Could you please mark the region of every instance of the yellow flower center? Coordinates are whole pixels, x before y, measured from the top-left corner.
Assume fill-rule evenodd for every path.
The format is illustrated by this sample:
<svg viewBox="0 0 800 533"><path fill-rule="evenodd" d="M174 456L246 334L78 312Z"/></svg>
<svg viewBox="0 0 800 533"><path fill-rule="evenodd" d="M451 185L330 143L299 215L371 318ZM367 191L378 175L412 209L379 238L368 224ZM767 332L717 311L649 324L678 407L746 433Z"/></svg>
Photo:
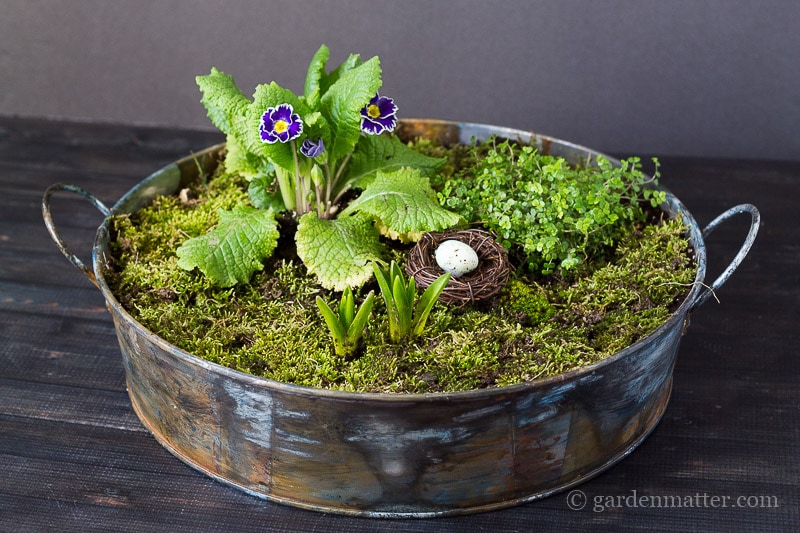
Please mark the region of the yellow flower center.
<svg viewBox="0 0 800 533"><path fill-rule="evenodd" d="M283 133L289 129L289 123L283 120L279 120L274 123L274 128L275 132L279 133Z"/></svg>
<svg viewBox="0 0 800 533"><path fill-rule="evenodd" d="M380 117L380 109L377 105L373 104L372 104L367 107L367 113L370 118L375 119Z"/></svg>

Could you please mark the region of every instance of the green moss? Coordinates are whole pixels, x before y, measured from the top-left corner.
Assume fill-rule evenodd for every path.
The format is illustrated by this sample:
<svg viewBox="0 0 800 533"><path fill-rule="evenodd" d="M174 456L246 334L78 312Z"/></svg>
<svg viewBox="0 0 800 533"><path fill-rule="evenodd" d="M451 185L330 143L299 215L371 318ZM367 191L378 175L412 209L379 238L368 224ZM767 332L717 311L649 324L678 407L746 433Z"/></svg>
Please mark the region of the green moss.
<svg viewBox="0 0 800 533"><path fill-rule="evenodd" d="M501 304L516 315L517 320L522 324L535 326L549 319L555 314L555 309L550 303L546 290L535 282L524 282L519 279L512 279L504 289L501 299Z"/></svg>
<svg viewBox="0 0 800 533"><path fill-rule="evenodd" d="M108 275L111 288L131 314L150 330L188 352L230 368L289 383L337 390L406 393L452 391L507 385L556 374L603 359L653 331L666 320L691 283L695 272L681 222L672 220L632 227L610 256L613 261L588 264L579 277L530 279L517 270L499 296L487 304L457 309L436 303L424 335L405 344L389 345L384 304L379 298L364 337L364 352L347 360L337 356L314 299L318 294L332 301L336 296L321 290L300 262L290 256L271 258L249 284L223 289L213 287L202 274L180 269L174 251L183 240L202 233L217 222L216 212L246 200L246 183L222 170L208 184L195 186L196 201L186 202L174 197L157 199L153 205L133 215L113 219L115 271ZM405 259L401 249L390 254L400 263ZM357 298L359 304L367 290L378 289L368 285Z"/></svg>

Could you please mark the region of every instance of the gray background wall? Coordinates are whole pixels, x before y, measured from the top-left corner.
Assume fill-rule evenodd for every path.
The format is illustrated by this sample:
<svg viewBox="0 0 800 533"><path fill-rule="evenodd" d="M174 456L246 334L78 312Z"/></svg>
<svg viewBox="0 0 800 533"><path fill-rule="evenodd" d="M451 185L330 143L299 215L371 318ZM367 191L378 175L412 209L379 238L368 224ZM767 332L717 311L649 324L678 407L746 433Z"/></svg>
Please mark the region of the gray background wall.
<svg viewBox="0 0 800 533"><path fill-rule="evenodd" d="M800 159L800 1L695 0L504 0L137 0L0 0L0 115L45 116L210 129L193 78L215 66L232 75L248 95L258 83L272 81L301 92L307 61L322 42L330 45L335 63L351 52L381 57L385 75L382 93L396 97L401 116L438 118L491 123L534 130L615 153Z"/></svg>

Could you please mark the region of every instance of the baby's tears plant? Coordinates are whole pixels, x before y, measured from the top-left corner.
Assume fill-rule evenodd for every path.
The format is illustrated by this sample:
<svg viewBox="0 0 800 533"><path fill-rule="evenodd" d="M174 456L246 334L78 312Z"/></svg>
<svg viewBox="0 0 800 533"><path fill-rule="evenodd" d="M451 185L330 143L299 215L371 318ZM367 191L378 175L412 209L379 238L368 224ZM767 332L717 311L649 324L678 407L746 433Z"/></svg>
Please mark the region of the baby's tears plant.
<svg viewBox="0 0 800 533"><path fill-rule="evenodd" d="M542 154L530 146L520 146L504 141L498 143L467 172L445 181L439 196L443 204L473 222L479 222L498 235L502 244L520 256L520 261L532 271L543 274L573 270L587 258L617 243L629 225L646 217L639 200L645 200L656 206L665 199L665 193L648 186L657 182L658 171L651 177L643 174L639 158L624 159L619 167L614 167L609 160L601 156L581 167L573 167L563 158Z"/></svg>
<svg viewBox="0 0 800 533"><path fill-rule="evenodd" d="M358 55L352 55L332 71L325 71L330 53L324 44L311 59L302 96L273 83L258 86L251 101L235 84L232 77L216 69L197 79L210 120L227 135L226 168L248 178L251 205L220 213L220 224L207 234L188 240L177 250L180 267L190 270L196 267L221 287L247 282L277 247L279 213L299 218L295 238L299 257L324 288L340 290L361 285L372 276L371 262L383 262L384 246L379 239L380 234L405 241L414 240L425 231L439 231L456 225L462 218L438 205L427 176L444 164L444 160L421 155L390 135L397 125L397 106L391 98L378 94L382 83L379 58L375 57L363 62ZM353 190L360 192L349 206L342 204Z"/></svg>

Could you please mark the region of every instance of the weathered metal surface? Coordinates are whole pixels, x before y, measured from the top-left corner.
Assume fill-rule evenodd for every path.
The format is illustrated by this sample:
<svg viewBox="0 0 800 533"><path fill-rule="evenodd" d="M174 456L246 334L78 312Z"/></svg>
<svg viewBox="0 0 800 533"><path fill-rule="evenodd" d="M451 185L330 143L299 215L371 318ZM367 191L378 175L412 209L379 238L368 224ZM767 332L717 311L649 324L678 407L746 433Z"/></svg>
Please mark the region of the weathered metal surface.
<svg viewBox="0 0 800 533"><path fill-rule="evenodd" d="M722 285L748 251L758 229L758 212L751 206L739 206L722 214L706 231L706 235L721 221L744 211L753 217L749 236L729 268L707 289L703 287L706 258L702 231L680 201L669 193L664 209L672 216L680 214L688 225L698 266L694 287L670 319L652 334L615 355L590 366L544 380L503 388L448 394L406 395L345 393L298 387L251 376L204 361L171 345L142 327L122 308L104 281L110 232L107 221L99 228L93 252L93 271L115 323L123 357L131 401L141 421L166 448L194 468L255 495L304 508L340 513L387 517L428 517L490 510L540 498L582 482L623 458L649 434L664 412L670 395L673 368L682 332L691 311ZM574 161L592 158L597 153L572 144L524 132L487 126L430 121L405 121L400 132L423 133L465 142L494 133L527 141ZM214 147L155 173L129 192L111 209L112 213L132 212L147 204L155 194L176 193L182 181L200 166L213 167L220 147ZM78 267L77 259L60 245L65 255ZM60 243L55 227L48 226L54 238Z"/></svg>

